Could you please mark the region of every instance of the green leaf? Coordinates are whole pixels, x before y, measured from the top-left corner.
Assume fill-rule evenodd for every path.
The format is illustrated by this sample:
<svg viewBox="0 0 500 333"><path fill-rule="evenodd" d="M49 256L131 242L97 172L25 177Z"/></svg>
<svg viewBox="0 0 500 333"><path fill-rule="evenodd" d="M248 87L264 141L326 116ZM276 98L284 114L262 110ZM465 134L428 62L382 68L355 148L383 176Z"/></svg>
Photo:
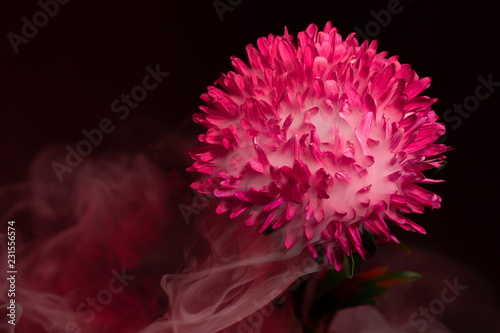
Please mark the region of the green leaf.
<svg viewBox="0 0 500 333"><path fill-rule="evenodd" d="M347 307L368 304L377 304L376 296L385 297L387 289L393 286L419 279L422 276L418 273L406 271L394 272L389 272L387 266L383 267L379 267L363 273L358 274L355 278L351 280L354 293L345 303L342 307Z"/></svg>
<svg viewBox="0 0 500 333"><path fill-rule="evenodd" d="M420 274L406 271L396 272L390 272L386 266L372 269L372 270L354 275L352 278L343 280L335 284L331 284L331 288L322 292L309 311L310 318L317 323L324 318L331 318L336 311L345 308L368 304L372 305L377 304L377 297L386 297L386 291L389 287L415 280L421 278ZM335 281L331 276L329 282Z"/></svg>
<svg viewBox="0 0 500 333"><path fill-rule="evenodd" d="M319 297L326 293L331 288L347 279L351 279L354 273L354 268L358 265L356 265L354 256L352 254L349 256L344 255L344 263L343 267L341 271L336 271L332 266L327 272L326 270L326 275L322 281L321 281L316 293L317 297Z"/></svg>

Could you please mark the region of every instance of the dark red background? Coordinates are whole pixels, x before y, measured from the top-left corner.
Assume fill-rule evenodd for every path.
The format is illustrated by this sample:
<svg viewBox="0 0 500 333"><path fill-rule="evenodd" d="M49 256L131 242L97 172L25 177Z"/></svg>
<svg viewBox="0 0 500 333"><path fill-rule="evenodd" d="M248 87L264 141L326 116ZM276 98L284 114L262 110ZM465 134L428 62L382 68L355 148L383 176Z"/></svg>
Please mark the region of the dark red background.
<svg viewBox="0 0 500 333"><path fill-rule="evenodd" d="M161 64L162 70L169 72L169 77L136 108L126 120L116 123L117 127L93 153L103 154L111 150L142 151L167 134L180 132L183 139L168 144L175 145L187 144L201 129L190 122L190 117L200 103L199 95L222 73L231 69L229 57L234 54L246 61L245 45L268 33L282 34L285 24L293 36L314 22L321 27L330 19L345 38L356 26L362 29L374 18L371 13L387 8L388 1L353 2L328 0L284 1L244 0L220 20L211 1L73 1L60 6L58 14L15 54L6 36L10 32L20 33L23 16L31 18L40 8L36 1L4 1L0 6L0 185L25 180L31 159L41 149L53 143L75 143L82 139L81 130L95 128L103 117L117 118L110 110L111 102L141 82L147 65ZM500 87L458 128L450 131L446 143L456 148L448 154L450 162L439 175L447 182L429 187L443 197L442 209L413 218L427 229L428 235L424 236L400 232L401 239L417 242L426 247L449 254L475 270L494 284L498 279L499 229L498 135L500 92ZM387 50L390 55L400 55L400 61L411 65L421 77L432 76L432 85L424 94L440 99L433 107L439 115L474 92L479 82L476 77L492 75L494 81L500 81L497 46L499 33L496 6L476 1L465 6L456 2L439 3L421 0L417 1L401 0L402 12L392 16L390 22L377 36L380 51ZM169 161L183 169L183 161L174 161L178 156Z"/></svg>

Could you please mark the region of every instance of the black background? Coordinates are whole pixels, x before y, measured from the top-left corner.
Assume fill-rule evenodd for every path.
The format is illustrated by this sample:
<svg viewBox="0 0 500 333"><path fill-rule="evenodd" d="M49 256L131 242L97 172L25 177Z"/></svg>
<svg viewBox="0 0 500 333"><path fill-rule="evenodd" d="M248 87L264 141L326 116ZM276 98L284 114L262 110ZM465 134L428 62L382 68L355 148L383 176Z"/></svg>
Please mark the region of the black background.
<svg viewBox="0 0 500 333"><path fill-rule="evenodd" d="M245 46L270 33L282 35L285 24L293 36L313 22L322 28L329 19L345 38L356 26L363 30L368 22L375 21L373 13L387 8L389 1L285 1L243 0L219 18L212 1L72 1L59 7L59 12L26 44L21 44L16 55L7 37L9 31L20 35L23 15L30 19L40 8L36 1L2 1L0 12L0 150L0 185L25 180L31 160L37 152L51 144L77 142L84 139L80 131L97 127L101 118L108 117L116 121L116 130L105 137L102 145L94 148L96 155L112 150L143 150L164 137L179 137L181 142L166 142L171 145L191 144L195 134L203 131L189 120L200 103L199 95L223 73L231 70L230 56L235 55L246 61ZM443 197L442 208L413 218L427 229L428 236L399 232L399 236L456 258L482 275L493 284L497 281L499 245L498 162L498 131L500 87L455 129L448 128L447 144L455 148L448 155L448 166L438 174L447 182L427 187ZM498 46L499 31L496 5L475 1L468 4L419 0L401 0L402 11L394 15L375 37L379 40L379 51L386 50L392 55L399 55L401 63L409 63L421 77L430 76L434 79L425 95L440 98L433 108L440 116L455 103L461 104L467 96L474 94L480 76L492 75L494 81L500 81ZM141 82L147 65L156 66L171 74L122 122L110 110L111 102Z"/></svg>

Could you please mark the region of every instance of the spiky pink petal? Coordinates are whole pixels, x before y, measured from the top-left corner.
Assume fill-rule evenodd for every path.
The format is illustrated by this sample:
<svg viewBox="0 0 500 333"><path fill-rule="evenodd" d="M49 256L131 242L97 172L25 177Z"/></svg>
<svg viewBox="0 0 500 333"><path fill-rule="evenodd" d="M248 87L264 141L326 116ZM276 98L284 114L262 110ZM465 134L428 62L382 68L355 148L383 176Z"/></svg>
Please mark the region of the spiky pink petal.
<svg viewBox="0 0 500 333"><path fill-rule="evenodd" d="M439 196L417 185L439 182L425 177L422 171L440 166L449 147L434 143L446 130L430 106L437 100L418 95L430 85L431 78L419 78L409 65L400 63L396 56L386 58L387 52L376 53L377 41L359 44L352 33L344 41L329 21L322 32L314 24L298 34L297 41L285 30L285 35L258 38L257 47L247 46L249 66L236 57L230 57L236 72L225 73L202 97L205 105L200 107L202 112L194 115L194 120L208 129L198 138L205 146L190 151L195 163L188 170L198 172L202 178L191 186L203 194L212 194L222 200L216 211L220 214L230 211L230 218L245 216L247 226L257 225L261 233L267 230L284 230L283 237L286 249L299 243L317 257L316 245L322 245L327 259L338 270L342 269L344 255L350 255L353 251L365 257L360 235L367 231L385 241L398 242L387 226L384 218L406 230L425 233L424 229L400 213L423 213L424 207L439 208L441 200Z"/></svg>

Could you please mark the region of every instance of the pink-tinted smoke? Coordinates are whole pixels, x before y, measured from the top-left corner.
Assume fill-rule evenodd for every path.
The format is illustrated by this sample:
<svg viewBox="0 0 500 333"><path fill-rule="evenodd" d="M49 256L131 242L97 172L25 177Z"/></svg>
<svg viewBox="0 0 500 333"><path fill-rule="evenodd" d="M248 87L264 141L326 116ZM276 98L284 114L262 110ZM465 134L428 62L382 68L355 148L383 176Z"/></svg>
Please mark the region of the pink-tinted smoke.
<svg viewBox="0 0 500 333"><path fill-rule="evenodd" d="M239 221L226 219L215 213L215 207L208 206L200 222L200 230L211 245L211 254L202 262L196 262L181 274L165 275L162 280L162 286L170 300L174 300L164 318L147 328L144 332L244 332L245 326L244 319L265 306L273 300L283 294L290 285L301 276L318 270L321 266L301 249L286 250L282 244L284 234L281 230L263 237ZM262 328L262 321L252 328L257 332Z"/></svg>
<svg viewBox="0 0 500 333"><path fill-rule="evenodd" d="M60 333L95 332L239 332L243 327L241 321L279 296L300 276L319 269L318 263L298 248L288 252L282 245L284 234L278 231L264 237L245 226L215 214L216 203L205 197L207 204L188 220L179 207L193 205L194 193L190 190L188 180L162 162L163 171L143 154L114 154L90 156L60 183L50 166L53 161L64 162L63 147L55 146L42 150L32 162L29 177L24 183L12 184L1 189L2 204L0 211L2 221L16 220L17 275L16 288L16 332L55 332ZM5 254L7 238L2 237L1 251ZM1 330L12 330L12 325L2 322ZM2 278L0 288L4 291L9 287ZM5 305L8 300L3 291L0 302Z"/></svg>
<svg viewBox="0 0 500 333"><path fill-rule="evenodd" d="M183 241L182 226L173 231L177 214L176 209L168 204L179 185L175 171L165 174L145 156L140 154L119 154L88 158L60 183L51 168L52 161L64 161L60 146L42 150L32 164L29 179L24 183L1 188L2 206L0 212L3 221L15 220L17 266L16 287L17 317L16 332L136 332L161 315L167 302L159 286L160 277L166 272L175 272L183 264L183 253L177 244ZM1 247L3 258L7 248L3 236ZM0 288L4 291L7 287L6 280L2 278ZM11 324L5 324L3 329L12 329Z"/></svg>

